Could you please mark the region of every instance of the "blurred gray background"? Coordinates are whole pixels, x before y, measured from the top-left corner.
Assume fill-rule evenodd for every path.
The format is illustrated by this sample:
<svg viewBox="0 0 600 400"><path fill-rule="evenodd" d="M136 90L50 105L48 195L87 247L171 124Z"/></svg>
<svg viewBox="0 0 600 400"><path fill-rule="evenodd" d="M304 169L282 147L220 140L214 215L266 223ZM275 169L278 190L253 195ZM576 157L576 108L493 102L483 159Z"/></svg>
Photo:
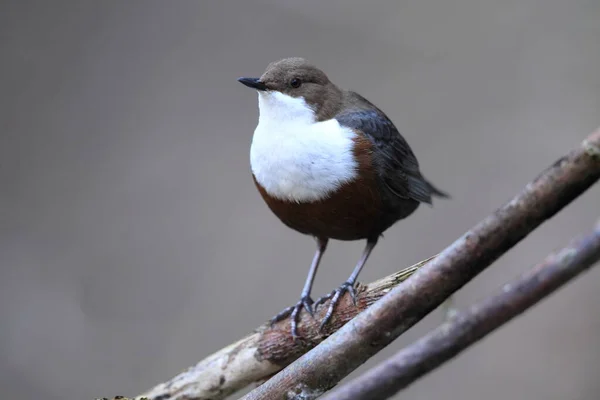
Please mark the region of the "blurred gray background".
<svg viewBox="0 0 600 400"><path fill-rule="evenodd" d="M600 3L596 0L493 0L327 1L307 0L171 1L4 1L0 4L0 386L5 399L83 399L120 394L136 395L246 334L286 306L296 303L314 250L313 241L284 227L269 211L254 188L249 170L249 146L258 115L256 94L235 81L238 76L259 76L269 62L288 56L304 56L325 70L336 84L360 92L387 112L415 150L426 176L454 197L418 212L386 233L359 280L369 282L434 254L519 191L531 179L600 125ZM596 400L600 391L600 268L596 268L408 389L402 398ZM600 187L595 187L534 233L456 295L456 306L463 307L490 293L578 233L589 230L599 215ZM316 280L315 297L330 291L349 276L364 243L331 243ZM362 368L360 372L442 322L439 309Z"/></svg>

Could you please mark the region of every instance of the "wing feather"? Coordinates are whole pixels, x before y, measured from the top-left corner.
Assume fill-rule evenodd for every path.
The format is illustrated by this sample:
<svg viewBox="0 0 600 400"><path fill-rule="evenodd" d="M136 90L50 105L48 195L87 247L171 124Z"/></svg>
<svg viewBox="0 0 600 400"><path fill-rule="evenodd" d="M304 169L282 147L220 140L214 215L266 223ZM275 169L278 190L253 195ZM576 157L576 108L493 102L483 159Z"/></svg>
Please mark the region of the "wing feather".
<svg viewBox="0 0 600 400"><path fill-rule="evenodd" d="M363 97L350 91L352 107L338 114L335 119L342 125L364 133L372 143L374 148L374 163L383 187L394 197L401 199L411 199L421 202L431 204L432 195L443 197L448 197L448 195L435 188L420 173L418 160L405 139L399 132L390 119L379 109Z"/></svg>

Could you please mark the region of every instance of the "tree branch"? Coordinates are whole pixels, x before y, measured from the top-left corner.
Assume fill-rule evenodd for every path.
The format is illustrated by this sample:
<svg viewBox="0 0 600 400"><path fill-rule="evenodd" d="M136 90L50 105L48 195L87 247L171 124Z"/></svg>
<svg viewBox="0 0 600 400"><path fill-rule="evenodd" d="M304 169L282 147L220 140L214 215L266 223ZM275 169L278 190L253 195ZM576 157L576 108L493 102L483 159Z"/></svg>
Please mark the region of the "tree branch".
<svg viewBox="0 0 600 400"><path fill-rule="evenodd" d="M304 340L295 342L291 339L289 321L284 320L271 327L264 325L256 329L255 333L218 351L170 380L155 387L141 396L153 400L219 400L240 390L252 383L267 379L319 343L363 310L385 295L392 288L408 278L420 267L432 259L432 257L367 285L359 285L357 289L357 308L347 298L338 305L334 321L322 332L318 332L319 322L327 311L327 307L319 307L315 314L315 320L304 314L299 329Z"/></svg>
<svg viewBox="0 0 600 400"><path fill-rule="evenodd" d="M322 400L358 400L362 399L377 400L387 399L419 378L447 361L494 330L518 315L574 278L600 260L600 220L594 232L584 237L572 241L568 246L549 256L543 261L525 273L517 281L504 285L498 294L479 303L447 322L412 344L357 378L325 395Z"/></svg>
<svg viewBox="0 0 600 400"><path fill-rule="evenodd" d="M553 216L597 181L600 177L600 129L587 137L580 147L560 159L542 173L509 202L466 233L426 265L417 271L411 279L391 290L387 295L360 314L312 350L244 397L243 400L315 399L334 386L342 379L438 306L449 296L468 282L542 223Z"/></svg>

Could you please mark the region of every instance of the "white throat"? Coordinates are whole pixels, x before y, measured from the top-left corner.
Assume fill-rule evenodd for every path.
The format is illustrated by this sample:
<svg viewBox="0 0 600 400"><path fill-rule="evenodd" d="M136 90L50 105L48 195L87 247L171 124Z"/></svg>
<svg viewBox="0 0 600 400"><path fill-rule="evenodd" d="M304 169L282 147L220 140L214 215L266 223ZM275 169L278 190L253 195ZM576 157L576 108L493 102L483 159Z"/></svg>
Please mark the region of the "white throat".
<svg viewBox="0 0 600 400"><path fill-rule="evenodd" d="M259 122L255 130L250 151L251 169L258 183L265 189L268 194L279 199L297 202L313 202L326 198L343 184L356 178L358 165L353 156L353 139L356 135L352 130L341 126L335 119L320 122L316 122L315 112L307 105L303 98L295 98L279 92L268 92L259 92Z"/></svg>

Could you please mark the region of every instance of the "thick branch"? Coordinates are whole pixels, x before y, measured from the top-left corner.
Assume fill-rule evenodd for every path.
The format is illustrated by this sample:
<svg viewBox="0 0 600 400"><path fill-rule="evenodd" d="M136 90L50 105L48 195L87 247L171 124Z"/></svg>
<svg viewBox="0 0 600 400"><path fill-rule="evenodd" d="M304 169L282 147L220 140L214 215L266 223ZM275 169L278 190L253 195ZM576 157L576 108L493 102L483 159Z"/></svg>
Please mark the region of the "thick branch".
<svg viewBox="0 0 600 400"><path fill-rule="evenodd" d="M265 325L258 328L255 333L211 355L165 383L159 385L142 395L150 400L219 400L240 390L252 383L265 380L315 346L363 310L382 297L394 287L409 277L420 267L432 259L433 257L367 285L360 285L357 289L357 308L347 299L341 302L331 323L324 332L318 332L319 321L324 317L327 307L320 307L315 314L315 320L303 313L299 332L305 339L301 342L291 341L289 321L282 321L271 328Z"/></svg>
<svg viewBox="0 0 600 400"><path fill-rule="evenodd" d="M243 398L247 400L314 399L330 389L346 376L438 306L449 296L468 282L542 223L553 216L597 181L600 177L600 129L586 138L581 146L556 162L525 187L523 191L456 241L401 285L393 289L384 297L344 326L315 348Z"/></svg>
<svg viewBox="0 0 600 400"><path fill-rule="evenodd" d="M584 237L573 241L565 248L549 256L543 261L522 275L518 280L503 286L501 292L473 306L450 321L443 324L433 331L357 378L325 395L322 400L358 400L362 399L377 400L387 399L419 378L447 361L494 330L534 305L600 260L600 221L594 232Z"/></svg>

